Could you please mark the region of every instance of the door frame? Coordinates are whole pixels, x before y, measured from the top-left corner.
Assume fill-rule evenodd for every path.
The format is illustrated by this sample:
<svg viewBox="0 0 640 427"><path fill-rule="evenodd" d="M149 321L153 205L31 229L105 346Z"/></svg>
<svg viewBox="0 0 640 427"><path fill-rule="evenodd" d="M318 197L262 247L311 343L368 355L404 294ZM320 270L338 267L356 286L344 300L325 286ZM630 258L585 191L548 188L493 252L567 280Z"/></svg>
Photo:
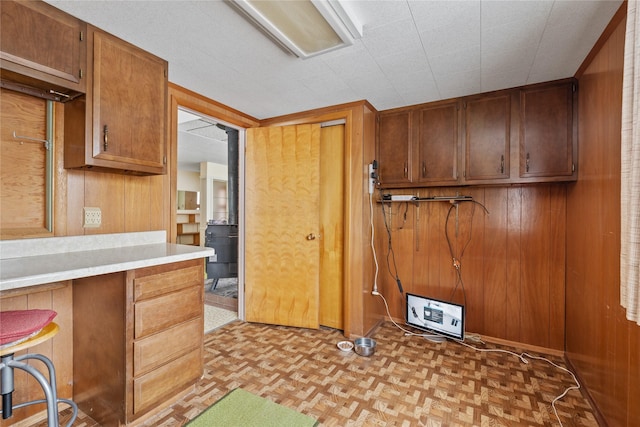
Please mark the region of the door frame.
<svg viewBox="0 0 640 427"><path fill-rule="evenodd" d="M343 304L344 316L343 331L345 336L350 337L353 331L353 324L352 313L362 313L362 300L359 287L355 285L356 281L361 282L363 277L349 274L351 262L351 243L355 243L350 236L357 225L353 223L351 212L351 204L353 192L351 181L353 174L352 154L353 112L350 108L326 113L309 112L307 116L302 115L296 118L282 119L271 119L261 123L260 127L297 125L302 124L319 124L331 122L344 122L344 162L343 166L344 180L344 191L343 196L345 201L343 211L344 224L343 237ZM354 307L355 303L359 307Z"/></svg>
<svg viewBox="0 0 640 427"><path fill-rule="evenodd" d="M259 126L259 120L174 84L169 83L168 88L169 95L168 110L169 123L167 140L169 144L167 156L168 172L165 178L165 191L164 195L165 209L169 214L165 219L165 226L168 242L176 243L177 229L176 221L177 217L177 154L178 132L178 108L180 107L214 119L220 123L238 130L239 134L238 148L239 156L238 184L239 188L238 201L238 283L244 283L244 223L245 219L244 206L244 183L245 161L244 156L246 136L246 128ZM244 294L242 286L238 286L238 318L244 320L245 313L244 300Z"/></svg>
<svg viewBox="0 0 640 427"><path fill-rule="evenodd" d="M175 215L176 202L177 154L177 104L181 105L220 119L244 129L251 127L311 123L319 123L341 119L345 119L345 233L344 258L345 314L344 333L346 337L352 337L365 335L374 328L385 315L384 308L377 298L370 295L371 285L373 281L373 259L369 251L368 224L364 219L368 218L367 177L367 166L375 157L375 118L378 111L366 101L360 101L272 118L260 120L169 82L169 126L167 126L169 146L168 159L169 170L165 177L164 204L163 211L165 228L167 232L167 241L171 241L171 236L176 234Z"/></svg>

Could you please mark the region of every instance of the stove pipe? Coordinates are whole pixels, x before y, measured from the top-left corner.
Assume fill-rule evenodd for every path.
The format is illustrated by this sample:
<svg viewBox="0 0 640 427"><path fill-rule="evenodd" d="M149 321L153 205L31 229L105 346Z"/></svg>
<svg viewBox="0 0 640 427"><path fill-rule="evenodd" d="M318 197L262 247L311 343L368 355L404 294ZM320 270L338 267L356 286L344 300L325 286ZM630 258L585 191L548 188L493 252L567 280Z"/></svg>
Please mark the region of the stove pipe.
<svg viewBox="0 0 640 427"><path fill-rule="evenodd" d="M229 218L228 219L228 224L234 225L238 225L238 217L239 167L239 150L238 146L239 134L238 130L228 127L224 127L228 138L228 190L227 190Z"/></svg>

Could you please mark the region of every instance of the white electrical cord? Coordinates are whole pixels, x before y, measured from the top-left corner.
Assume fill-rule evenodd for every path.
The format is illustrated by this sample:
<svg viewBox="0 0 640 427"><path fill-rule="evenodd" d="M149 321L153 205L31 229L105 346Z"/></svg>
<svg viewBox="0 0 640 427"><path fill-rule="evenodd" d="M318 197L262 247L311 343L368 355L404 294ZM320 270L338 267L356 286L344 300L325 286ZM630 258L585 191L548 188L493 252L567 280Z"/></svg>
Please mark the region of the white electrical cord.
<svg viewBox="0 0 640 427"><path fill-rule="evenodd" d="M481 349L458 340L454 340L455 342L480 352L497 352L506 353L518 357L524 364L528 364L529 362L528 358L540 360L547 362L557 368L570 374L575 384L565 389L564 392L559 395L552 401L551 405L560 427L564 427L560 419L555 405L557 401L565 397L568 392L572 390L579 390L581 386L574 373L546 358L532 355L528 353L524 352L520 354L507 350L499 349Z"/></svg>
<svg viewBox="0 0 640 427"><path fill-rule="evenodd" d="M555 405L557 401L565 397L568 392L572 390L579 390L581 386L573 372L543 357L531 355L525 352L518 354L509 350L497 349L482 349L478 348L459 340L452 340L457 343L463 345L480 352L491 352L506 353L518 357L524 365L529 363L528 358L545 361L557 368L570 374L575 384L567 388L552 401L551 405L560 427L563 427ZM369 193L370 218L371 234L371 247L375 266L375 270L372 295L380 297L384 303L388 318L397 328L405 333L405 336L417 336L429 339L435 337L445 337L437 333L429 334L416 333L408 330L396 323L390 313L390 310L387 302L383 295L378 291L377 282L379 271L379 266L375 249L374 240L373 198L373 194ZM478 335L468 336L468 338L479 343L483 343Z"/></svg>
<svg viewBox="0 0 640 427"><path fill-rule="evenodd" d="M557 368L570 374L575 384L567 388L552 401L551 405L560 427L563 427L555 405L557 401L565 397L568 392L572 390L580 390L580 385L575 375L569 370L557 364L546 358L525 353L518 354L509 350L497 349L482 349L478 348L459 340L452 340L457 343L463 345L480 352L493 352L506 353L517 357L525 364L529 363L527 357L532 359L543 360ZM378 291L377 284L377 280L379 272L379 266L374 244L374 231L372 194L369 194L370 215L371 235L371 246L375 267L375 271L372 295L380 297L384 303L387 315L390 320L397 328L405 333L405 336L418 336L427 339L434 337L444 337L438 333L431 334L415 333L404 328L396 322L391 315L389 307L387 302L383 295ZM475 335L473 337L469 336L471 340L482 343L482 339Z"/></svg>
<svg viewBox="0 0 640 427"><path fill-rule="evenodd" d="M551 405L560 427L563 427L555 405L557 401L565 397L568 392L572 390L579 390L581 387L575 375L569 370L557 364L550 360L543 357L531 355L531 354L524 352L520 354L508 350L500 349L482 349L478 348L459 340L452 340L459 344L463 345L479 352L492 352L509 354L519 358L523 364L528 364L529 362L528 358L540 360L544 361L565 372L570 374L575 384L567 388L552 401ZM405 333L405 336L416 336L428 339L434 335L425 334L412 332L404 328L395 322L390 313L389 307L386 300L383 295L376 291L371 294L378 296L383 300L387 313L388 317L396 327ZM482 343L480 338L474 337L473 340ZM435 333L435 336L442 336L442 335Z"/></svg>
<svg viewBox="0 0 640 427"><path fill-rule="evenodd" d="M377 287L377 282L379 271L379 265L377 259L377 255L375 249L374 241L375 231L374 222L373 199L373 193L369 193L370 220L371 236L371 242L370 242L374 260L375 266L375 272L373 286L372 295L379 295Z"/></svg>

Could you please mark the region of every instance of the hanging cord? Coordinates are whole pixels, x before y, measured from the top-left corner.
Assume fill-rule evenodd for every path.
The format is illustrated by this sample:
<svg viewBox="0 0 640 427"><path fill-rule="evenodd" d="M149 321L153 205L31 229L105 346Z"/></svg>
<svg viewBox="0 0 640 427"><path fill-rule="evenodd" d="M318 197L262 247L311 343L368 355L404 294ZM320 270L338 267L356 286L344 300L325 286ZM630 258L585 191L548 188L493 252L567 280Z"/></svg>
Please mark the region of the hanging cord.
<svg viewBox="0 0 640 427"><path fill-rule="evenodd" d="M519 354L508 350L498 349L481 349L459 340L453 340L454 342L480 352L486 352L507 353L519 358L523 364L529 364L528 358L545 361L560 370L570 374L575 384L566 388L563 393L554 398L551 404L554 414L560 426L564 427L556 408L556 403L563 398L572 390L579 390L581 386L574 373L548 359L539 356L535 356L525 352ZM436 333L432 334L416 333L404 328L396 322L391 315L387 301L382 294L378 292L377 287L378 264L374 246L373 229L373 213L372 200L370 195L370 208L372 232L372 236L371 245L376 267L376 271L374 281L374 288L372 294L379 297L383 300L388 318L392 322L395 327L404 332L405 336L418 336L428 339L434 336L444 336ZM448 233L448 222L453 205L449 209L445 223L445 233L458 278L464 292L464 283L463 283L460 269L461 265L459 261L462 257L466 248L470 242L473 223L471 220L471 229L469 234L469 238L463 247L459 259L456 259L453 253L453 248ZM391 239L391 232L385 214L384 203L382 203L383 214L385 226L389 237L389 247L392 252ZM472 337L467 334L467 338L482 344L483 342L479 336ZM478 202L472 201L473 203L481 206L487 215L489 213L485 206ZM397 278L401 292L402 294L401 284ZM472 221L475 210L475 205L472 214ZM391 274L389 263L386 263ZM395 256L394 259L394 267L395 265ZM465 304L466 302L466 293L465 296Z"/></svg>
<svg viewBox="0 0 640 427"><path fill-rule="evenodd" d="M461 270L462 266L461 261L465 251L471 240L473 232L473 220L475 213L476 204L482 207L485 213L489 213L485 206L479 202L472 200L468 200L473 203L471 215L469 234L467 239L463 246L459 256L456 257L451 239L449 235L448 223L453 209L458 207L460 202L458 201L452 203L447 213L445 224L445 235L453 265L456 272L456 283L450 295L449 300L451 302L459 285L462 289L464 302L463 303L466 307L466 292Z"/></svg>
<svg viewBox="0 0 640 427"><path fill-rule="evenodd" d="M386 259L387 263L387 268L390 275L395 280L401 295L404 295L402 284L398 274L397 264L395 258L395 253L393 249L391 227L387 219L384 203L381 203L382 207L383 217L385 228L387 232L388 238L388 250ZM393 264L393 272L391 268L390 258ZM405 222L407 212L405 209Z"/></svg>
<svg viewBox="0 0 640 427"><path fill-rule="evenodd" d="M463 246L459 256L456 257L451 239L449 235L448 226L450 217L453 210L459 206L456 204L451 204L448 211L445 222L445 235L453 265L456 273L456 282L448 300L451 302L459 285L462 289L463 295L463 303L466 307L466 291L465 289L461 271L462 264L461 263L464 253L471 240L473 223L473 218L475 211L475 205L473 206L471 215L470 230L466 241Z"/></svg>

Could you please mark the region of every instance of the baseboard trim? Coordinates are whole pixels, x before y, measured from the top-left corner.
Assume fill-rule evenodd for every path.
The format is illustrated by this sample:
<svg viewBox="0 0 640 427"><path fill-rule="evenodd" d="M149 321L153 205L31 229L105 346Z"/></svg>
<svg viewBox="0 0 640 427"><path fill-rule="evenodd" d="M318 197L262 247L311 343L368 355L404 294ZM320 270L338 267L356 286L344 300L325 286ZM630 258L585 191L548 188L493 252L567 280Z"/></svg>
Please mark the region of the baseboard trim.
<svg viewBox="0 0 640 427"><path fill-rule="evenodd" d="M564 359L566 364L569 369L573 372L577 379L580 385L580 391L583 396L588 402L592 409L597 422L599 426L604 427L608 427L608 424L605 418L599 409L595 401L592 397L579 372L575 367L566 353L565 352Z"/></svg>

